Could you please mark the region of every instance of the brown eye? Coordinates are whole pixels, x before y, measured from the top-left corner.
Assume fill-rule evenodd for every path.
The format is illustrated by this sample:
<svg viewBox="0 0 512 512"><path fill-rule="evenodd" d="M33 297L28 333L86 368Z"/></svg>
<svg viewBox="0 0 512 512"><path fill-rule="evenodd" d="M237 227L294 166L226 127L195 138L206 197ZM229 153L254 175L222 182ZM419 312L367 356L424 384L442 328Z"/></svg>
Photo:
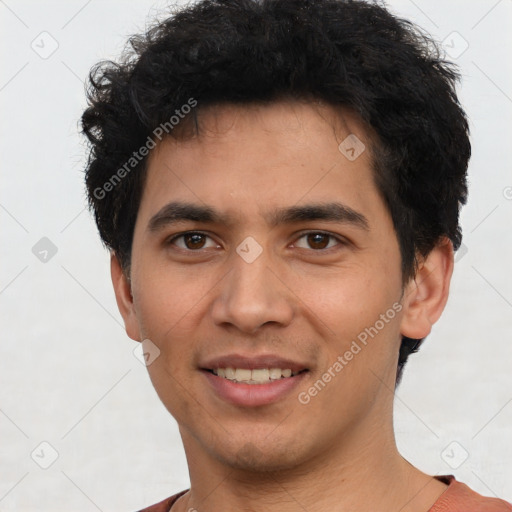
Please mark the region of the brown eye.
<svg viewBox="0 0 512 512"><path fill-rule="evenodd" d="M299 240L306 239L306 247L297 243L295 245L301 248L312 249L317 251L321 251L326 249L330 249L336 245L343 245L343 241L330 234L321 232L310 232L302 235ZM333 242L337 242L337 244Z"/></svg>
<svg viewBox="0 0 512 512"><path fill-rule="evenodd" d="M203 247L204 243L205 236L201 234L195 233L193 234L187 234L183 236L185 245L188 249L199 249Z"/></svg>
<svg viewBox="0 0 512 512"><path fill-rule="evenodd" d="M328 246L329 242L329 236L322 233L314 233L316 234L311 234L307 235L307 241L311 248L316 249L324 249Z"/></svg>
<svg viewBox="0 0 512 512"><path fill-rule="evenodd" d="M193 251L202 249L206 247L206 242L210 237L202 233L196 232L187 232L176 236L169 240L169 244L174 245L182 249ZM217 246L214 244L209 247Z"/></svg>

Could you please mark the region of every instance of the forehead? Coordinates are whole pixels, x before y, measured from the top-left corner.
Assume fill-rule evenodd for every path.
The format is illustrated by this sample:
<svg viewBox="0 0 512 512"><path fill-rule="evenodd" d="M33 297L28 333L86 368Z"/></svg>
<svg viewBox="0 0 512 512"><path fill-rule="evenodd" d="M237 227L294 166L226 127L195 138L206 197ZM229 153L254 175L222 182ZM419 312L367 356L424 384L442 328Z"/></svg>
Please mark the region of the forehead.
<svg viewBox="0 0 512 512"><path fill-rule="evenodd" d="M197 111L197 134L184 138L166 138L150 153L140 214L150 215L172 199L212 205L220 209L252 212L256 214L267 208L296 204L307 197L309 203L344 198L353 203L374 201L375 196L368 129L353 111L316 101L281 101L268 104L254 104L242 105L224 104L206 107Z"/></svg>
<svg viewBox="0 0 512 512"><path fill-rule="evenodd" d="M201 107L200 104L182 124L187 128L177 127L176 133L186 135L175 138L169 137L158 145L157 149L174 142L176 146L189 147L200 146L205 149L212 146L237 140L241 141L249 132L253 135L258 132L258 140L264 141L270 138L275 146L286 146L287 142L291 144L315 142L318 136L325 138L331 136L330 142L342 141L350 134L356 135L362 140L376 137L375 133L352 108L339 105L331 105L319 99L303 100L284 99L267 103L252 103L244 104L222 103ZM189 127L194 124L193 132Z"/></svg>

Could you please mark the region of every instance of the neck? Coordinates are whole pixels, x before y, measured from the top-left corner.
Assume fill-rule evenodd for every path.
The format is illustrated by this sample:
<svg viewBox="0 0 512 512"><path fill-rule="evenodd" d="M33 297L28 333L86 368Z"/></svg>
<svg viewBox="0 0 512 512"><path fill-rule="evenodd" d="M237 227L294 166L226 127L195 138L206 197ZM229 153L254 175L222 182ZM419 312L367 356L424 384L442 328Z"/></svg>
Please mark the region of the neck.
<svg viewBox="0 0 512 512"><path fill-rule="evenodd" d="M447 488L445 484L416 469L398 453L391 422L387 426L377 425L364 428L360 425L352 432L344 436L339 443L291 468L263 472L254 470L239 469L228 466L205 452L193 437L183 430L182 435L189 467L191 486L190 491L177 502L172 512L194 511L207 512L221 510L228 512L240 511L293 512L304 510L311 512L322 512L358 510L370 510L412 512L427 512L440 495Z"/></svg>

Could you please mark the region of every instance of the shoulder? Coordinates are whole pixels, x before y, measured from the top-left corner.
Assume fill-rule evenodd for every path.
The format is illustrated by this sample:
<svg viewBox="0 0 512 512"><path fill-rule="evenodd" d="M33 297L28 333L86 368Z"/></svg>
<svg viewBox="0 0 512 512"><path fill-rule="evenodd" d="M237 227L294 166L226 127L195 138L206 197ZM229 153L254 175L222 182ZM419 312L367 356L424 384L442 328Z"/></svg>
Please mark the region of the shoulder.
<svg viewBox="0 0 512 512"><path fill-rule="evenodd" d="M443 475L436 478L448 484L447 489L441 495L429 511L430 512L512 512L512 504L501 499L482 496L463 483L456 480L453 475Z"/></svg>
<svg viewBox="0 0 512 512"><path fill-rule="evenodd" d="M172 506L177 500L180 497L185 494L188 490L188 489L178 493L155 504L140 510L137 512L169 512Z"/></svg>
<svg viewBox="0 0 512 512"><path fill-rule="evenodd" d="M512 512L512 504L501 499L482 496L474 491L465 484L456 480L452 474L435 477L449 485L428 512ZM140 510L137 512L169 512L172 506L178 499L188 491L188 489L178 493L155 504Z"/></svg>

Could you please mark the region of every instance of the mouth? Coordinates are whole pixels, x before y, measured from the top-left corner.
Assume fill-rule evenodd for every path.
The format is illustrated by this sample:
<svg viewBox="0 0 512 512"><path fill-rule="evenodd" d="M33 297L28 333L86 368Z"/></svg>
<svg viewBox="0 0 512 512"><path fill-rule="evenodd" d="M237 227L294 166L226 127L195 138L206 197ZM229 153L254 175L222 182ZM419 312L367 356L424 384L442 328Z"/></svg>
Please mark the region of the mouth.
<svg viewBox="0 0 512 512"><path fill-rule="evenodd" d="M267 405L289 398L292 393L307 377L311 370L304 365L305 364L271 355L263 355L250 357L233 354L206 361L198 367L206 378L206 382L211 392L218 398L233 405L244 407L251 407Z"/></svg>
<svg viewBox="0 0 512 512"><path fill-rule="evenodd" d="M307 369L293 372L291 368L254 368L256 369L226 367L226 368L205 369L209 372L216 376L238 384L262 385L293 377L308 371Z"/></svg>

